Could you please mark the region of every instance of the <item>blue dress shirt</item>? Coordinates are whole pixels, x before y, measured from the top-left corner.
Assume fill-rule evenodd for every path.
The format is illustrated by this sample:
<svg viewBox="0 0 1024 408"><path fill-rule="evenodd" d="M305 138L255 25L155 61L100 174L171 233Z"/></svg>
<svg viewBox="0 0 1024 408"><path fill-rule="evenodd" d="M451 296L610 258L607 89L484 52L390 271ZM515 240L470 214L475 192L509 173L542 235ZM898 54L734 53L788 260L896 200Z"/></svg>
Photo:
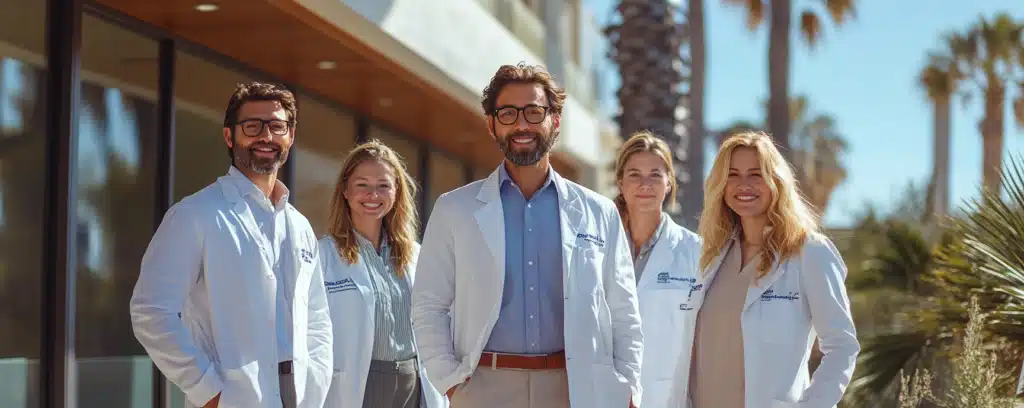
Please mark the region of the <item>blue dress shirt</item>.
<svg viewBox="0 0 1024 408"><path fill-rule="evenodd" d="M564 316L562 251L557 184L553 182L555 172L549 169L548 178L539 190L528 200L510 177L503 163L499 168L500 197L502 203L505 231L505 272L504 287L499 317L485 346L485 351L515 354L546 354L564 350Z"/></svg>

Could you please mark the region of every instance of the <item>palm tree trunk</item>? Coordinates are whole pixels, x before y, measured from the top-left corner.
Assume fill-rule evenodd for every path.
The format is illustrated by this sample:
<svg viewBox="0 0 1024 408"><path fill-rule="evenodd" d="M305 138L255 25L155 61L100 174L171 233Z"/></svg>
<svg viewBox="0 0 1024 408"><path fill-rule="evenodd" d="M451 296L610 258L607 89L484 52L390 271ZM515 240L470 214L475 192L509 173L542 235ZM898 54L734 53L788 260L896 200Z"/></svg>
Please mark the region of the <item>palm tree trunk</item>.
<svg viewBox="0 0 1024 408"><path fill-rule="evenodd" d="M686 169L687 179L679 184L677 199L681 206L680 223L685 227L695 230L703 204L703 191L705 143L707 136L704 107L706 76L706 42L704 22L704 0L688 0L687 21L689 29L689 46L691 59L689 97L688 105L689 113Z"/></svg>
<svg viewBox="0 0 1024 408"><path fill-rule="evenodd" d="M941 217L949 214L950 153L951 129L951 96L946 96L937 100L933 104L933 125L934 137L932 178L933 186L931 197L931 209L934 214Z"/></svg>
<svg viewBox="0 0 1024 408"><path fill-rule="evenodd" d="M983 140L983 185L986 190L996 194L1000 193L1002 155L1004 142L1003 126L1004 120L1004 106L1006 89L998 79L989 78L989 86L985 92L984 116L979 125L980 130Z"/></svg>
<svg viewBox="0 0 1024 408"><path fill-rule="evenodd" d="M782 153L788 158L790 157L789 138L790 129L789 94L790 37L791 27L792 0L772 0L771 4L768 71L769 79L769 114L767 119L768 129Z"/></svg>

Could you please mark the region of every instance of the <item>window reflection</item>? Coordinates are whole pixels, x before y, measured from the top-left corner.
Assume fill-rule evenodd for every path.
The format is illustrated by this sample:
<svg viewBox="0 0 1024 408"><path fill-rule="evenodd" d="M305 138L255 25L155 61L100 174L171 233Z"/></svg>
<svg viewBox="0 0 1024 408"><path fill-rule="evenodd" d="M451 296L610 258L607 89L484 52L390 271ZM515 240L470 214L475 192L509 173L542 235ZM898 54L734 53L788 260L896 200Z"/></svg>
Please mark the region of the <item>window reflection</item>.
<svg viewBox="0 0 1024 408"><path fill-rule="evenodd" d="M295 194L297 208L309 221L318 237L326 234L331 201L343 158L355 145L355 122L352 115L299 94L299 124L296 130L296 141L293 147L290 159L295 161L294 186L289 186Z"/></svg>
<svg viewBox="0 0 1024 408"><path fill-rule="evenodd" d="M432 150L429 157L430 181L429 188L427 189L428 195L424 204L424 214L422 214L422 223L425 224L429 216L435 201L442 194L453 190L466 184L464 167L461 162L455 160L438 151Z"/></svg>
<svg viewBox="0 0 1024 408"><path fill-rule="evenodd" d="M152 366L144 350L135 339L127 311L142 257L155 227L156 133L156 42L90 16L83 17L82 80L78 110L78 148L76 152L77 200L74 207L78 237L76 297L76 356L78 360L78 406L147 407L152 405ZM126 65L125 60L137 61Z"/></svg>
<svg viewBox="0 0 1024 408"><path fill-rule="evenodd" d="M42 246L43 242L45 167L42 163L45 152L45 71L44 42L46 2L31 0L0 0L0 115L0 408L30 408L39 407L40 354L41 342Z"/></svg>

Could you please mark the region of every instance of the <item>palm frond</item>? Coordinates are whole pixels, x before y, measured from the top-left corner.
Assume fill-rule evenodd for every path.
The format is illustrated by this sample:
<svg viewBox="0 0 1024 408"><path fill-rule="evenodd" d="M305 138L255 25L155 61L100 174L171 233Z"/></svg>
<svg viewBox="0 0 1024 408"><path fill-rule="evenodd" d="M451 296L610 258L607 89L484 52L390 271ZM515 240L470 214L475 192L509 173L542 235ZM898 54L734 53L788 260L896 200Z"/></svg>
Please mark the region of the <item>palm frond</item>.
<svg viewBox="0 0 1024 408"><path fill-rule="evenodd" d="M856 370L843 401L854 406L868 406L864 402L873 401L876 396L894 395L894 390L898 390L901 371L921 367L934 336L924 332L916 331L907 333L882 334L862 341L862 350L858 356Z"/></svg>
<svg viewBox="0 0 1024 408"><path fill-rule="evenodd" d="M808 10L804 10L800 16L800 30L803 38L810 48L814 49L823 34L821 20L815 12Z"/></svg>
<svg viewBox="0 0 1024 408"><path fill-rule="evenodd" d="M856 4L854 0L824 0L825 5L831 19L837 26L841 26L849 20L856 18Z"/></svg>

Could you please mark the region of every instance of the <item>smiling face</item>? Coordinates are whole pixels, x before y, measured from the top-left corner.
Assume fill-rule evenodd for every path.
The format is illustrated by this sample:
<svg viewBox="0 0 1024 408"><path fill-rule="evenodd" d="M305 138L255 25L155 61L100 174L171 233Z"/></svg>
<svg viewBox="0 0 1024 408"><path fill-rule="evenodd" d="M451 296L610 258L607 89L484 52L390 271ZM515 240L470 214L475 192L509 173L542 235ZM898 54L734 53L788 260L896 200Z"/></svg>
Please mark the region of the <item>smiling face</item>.
<svg viewBox="0 0 1024 408"><path fill-rule="evenodd" d="M344 196L347 201L353 221L381 220L390 212L394 205L396 194L396 176L394 172L388 165L377 160L366 160L358 165L352 172L347 181Z"/></svg>
<svg viewBox="0 0 1024 408"><path fill-rule="evenodd" d="M742 146L734 149L731 154L730 163L725 191L725 199L726 205L741 217L757 217L765 215L771 202L771 191L763 177L758 152L753 148Z"/></svg>
<svg viewBox="0 0 1024 408"><path fill-rule="evenodd" d="M288 115L281 103L274 101L250 101L243 104L238 110L237 121L233 128L225 128L224 133L225 141L231 149L236 167L244 171L260 174L275 174L287 160L289 151L294 139L294 128L288 124ZM262 123L258 120L271 120L274 122Z"/></svg>
<svg viewBox="0 0 1024 408"><path fill-rule="evenodd" d="M654 153L646 151L635 152L630 156L623 167L623 174L622 179L618 181L619 189L622 194L630 213L661 212L662 206L669 191L670 179L663 159Z"/></svg>
<svg viewBox="0 0 1024 408"><path fill-rule="evenodd" d="M532 83L510 83L503 87L496 100L494 112L488 116L488 123L494 138L508 161L515 165L522 166L534 165L549 153L558 136L560 119L558 114L551 112L547 97L541 85Z"/></svg>

